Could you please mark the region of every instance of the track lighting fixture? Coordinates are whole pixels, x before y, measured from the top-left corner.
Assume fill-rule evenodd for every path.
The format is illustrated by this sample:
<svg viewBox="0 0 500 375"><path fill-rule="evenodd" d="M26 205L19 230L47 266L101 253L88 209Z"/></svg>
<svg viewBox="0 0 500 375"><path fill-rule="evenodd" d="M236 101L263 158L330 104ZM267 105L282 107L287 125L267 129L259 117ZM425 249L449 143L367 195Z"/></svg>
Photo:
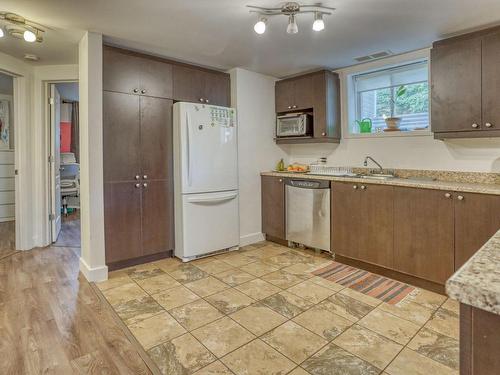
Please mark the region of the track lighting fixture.
<svg viewBox="0 0 500 375"><path fill-rule="evenodd" d="M43 35L44 31L41 26L33 22L28 20L23 17L13 13L0 12L0 37L4 36L4 27L7 34L15 38L23 40L30 43L43 41Z"/></svg>
<svg viewBox="0 0 500 375"><path fill-rule="evenodd" d="M313 31L319 31L324 30L325 26L323 16L332 14L330 11L336 10L334 8L323 6L321 3L309 5L302 5L296 2L288 2L281 7L273 8L260 7L260 6L247 5L251 13L257 13L259 16L259 20L254 26L254 31L258 34L262 34L265 32L268 18L277 15L284 15L288 17L288 24L286 30L288 34L294 34L298 32L297 18L297 14L312 13L314 14L314 21L312 27Z"/></svg>

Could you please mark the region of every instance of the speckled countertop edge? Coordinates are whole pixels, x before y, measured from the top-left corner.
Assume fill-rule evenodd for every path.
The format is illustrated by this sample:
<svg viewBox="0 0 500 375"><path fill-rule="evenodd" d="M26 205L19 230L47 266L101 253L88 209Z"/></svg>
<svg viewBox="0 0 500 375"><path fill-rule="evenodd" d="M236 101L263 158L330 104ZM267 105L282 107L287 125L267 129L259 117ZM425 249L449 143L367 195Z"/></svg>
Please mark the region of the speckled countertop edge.
<svg viewBox="0 0 500 375"><path fill-rule="evenodd" d="M500 315L500 230L446 282L446 293L452 298L460 302L495 314Z"/></svg>
<svg viewBox="0 0 500 375"><path fill-rule="evenodd" d="M271 176L287 178L296 178L317 179L344 182L375 184L395 186L409 187L442 190L446 190L460 192L480 193L485 194L500 195L500 184L490 184L468 183L444 181L426 181L410 179L398 178L387 180L380 180L355 177L342 177L323 175L318 175L299 173L264 172L263 172L262 171L261 176Z"/></svg>

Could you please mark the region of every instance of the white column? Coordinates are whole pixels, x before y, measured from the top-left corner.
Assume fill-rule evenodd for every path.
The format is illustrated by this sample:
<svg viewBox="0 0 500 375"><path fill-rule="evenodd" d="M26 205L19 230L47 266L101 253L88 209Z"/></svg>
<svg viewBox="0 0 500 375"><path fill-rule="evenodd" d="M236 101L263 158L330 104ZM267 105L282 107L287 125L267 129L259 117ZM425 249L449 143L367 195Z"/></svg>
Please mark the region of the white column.
<svg viewBox="0 0 500 375"><path fill-rule="evenodd" d="M103 189L103 135L102 100L102 34L87 32L79 42L79 85L80 107L80 161L81 195L81 247L80 270L89 281L99 281L106 280L108 271L105 262L104 220Z"/></svg>

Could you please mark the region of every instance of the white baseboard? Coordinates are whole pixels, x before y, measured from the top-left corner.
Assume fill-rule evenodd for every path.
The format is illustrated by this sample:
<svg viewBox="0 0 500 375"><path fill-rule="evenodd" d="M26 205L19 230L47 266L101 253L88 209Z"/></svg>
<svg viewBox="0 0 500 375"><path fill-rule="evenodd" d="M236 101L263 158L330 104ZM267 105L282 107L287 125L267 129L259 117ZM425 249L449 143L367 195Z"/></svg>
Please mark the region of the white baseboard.
<svg viewBox="0 0 500 375"><path fill-rule="evenodd" d="M97 282L104 281L108 279L108 268L107 266L103 266L92 268L88 266L84 259L80 257L79 263L80 265L80 270L87 280L87 281L92 282Z"/></svg>
<svg viewBox="0 0 500 375"><path fill-rule="evenodd" d="M255 233L253 233L241 236L240 237L240 246L244 246L263 241L265 240L265 237L263 233L259 232Z"/></svg>

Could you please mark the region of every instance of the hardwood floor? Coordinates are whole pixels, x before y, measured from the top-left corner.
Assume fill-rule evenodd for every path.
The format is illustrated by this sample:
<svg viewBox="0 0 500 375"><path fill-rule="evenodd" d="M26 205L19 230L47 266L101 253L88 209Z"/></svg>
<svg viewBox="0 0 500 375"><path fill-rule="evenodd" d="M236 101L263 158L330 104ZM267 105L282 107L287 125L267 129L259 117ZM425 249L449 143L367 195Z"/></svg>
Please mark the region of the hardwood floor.
<svg viewBox="0 0 500 375"><path fill-rule="evenodd" d="M59 247L81 247L80 222L80 215L78 210L66 216L63 215L62 218L61 230L59 236L57 240L53 245Z"/></svg>
<svg viewBox="0 0 500 375"><path fill-rule="evenodd" d="M12 375L49 374L152 374L135 347L121 329L108 305L100 299L92 287L79 272L79 249L66 247L49 247L15 254L0 261L0 374Z"/></svg>

